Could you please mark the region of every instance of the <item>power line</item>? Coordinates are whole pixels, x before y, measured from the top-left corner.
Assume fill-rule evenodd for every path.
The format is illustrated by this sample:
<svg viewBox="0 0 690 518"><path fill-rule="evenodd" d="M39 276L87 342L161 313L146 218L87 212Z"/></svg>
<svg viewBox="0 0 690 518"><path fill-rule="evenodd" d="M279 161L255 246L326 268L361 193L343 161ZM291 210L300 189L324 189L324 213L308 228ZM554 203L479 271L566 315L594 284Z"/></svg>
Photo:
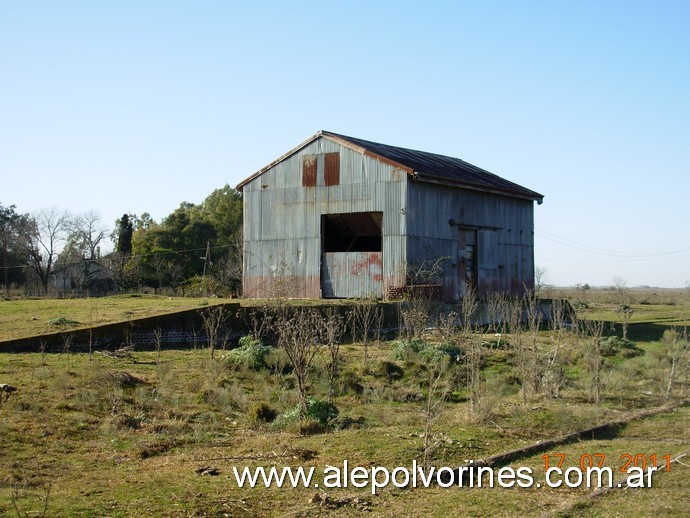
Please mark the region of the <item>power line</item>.
<svg viewBox="0 0 690 518"><path fill-rule="evenodd" d="M690 247L687 247L675 250L656 253L642 253L624 252L601 248L577 242L557 235L535 227L535 234L543 238L561 245L590 253L614 257L630 259L649 259L676 256L677 257L685 257L677 255L679 254L690 251Z"/></svg>
<svg viewBox="0 0 690 518"><path fill-rule="evenodd" d="M180 250L167 250L145 254L129 255L129 259L138 259L169 255L180 255L194 252L207 251L228 248L235 246L234 244L221 245L207 246L199 248ZM88 259L84 258L79 260L66 263L61 263L60 266L68 267L80 265L87 263L96 263L102 260L111 258L106 256L98 259ZM27 264L20 265L0 266L0 270L11 269L22 269L31 268L31 266ZM56 263L54 260L53 267Z"/></svg>

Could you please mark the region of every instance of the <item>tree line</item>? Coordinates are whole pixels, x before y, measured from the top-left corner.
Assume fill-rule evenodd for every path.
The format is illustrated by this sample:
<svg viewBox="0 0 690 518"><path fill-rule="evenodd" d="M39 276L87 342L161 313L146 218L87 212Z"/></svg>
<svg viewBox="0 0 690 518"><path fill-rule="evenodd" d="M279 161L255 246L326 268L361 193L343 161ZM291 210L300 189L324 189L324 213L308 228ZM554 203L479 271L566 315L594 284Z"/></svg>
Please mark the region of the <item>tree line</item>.
<svg viewBox="0 0 690 518"><path fill-rule="evenodd" d="M214 191L199 205L185 202L158 223L146 212L139 215L126 213L116 220L113 229L108 229L96 211L74 214L54 208L43 209L35 213L20 213L15 205L4 206L0 202L0 278L5 296L18 295L98 295L148 290L158 293L162 290L175 294L214 295L234 295L241 291L242 257L242 194L227 185Z"/></svg>

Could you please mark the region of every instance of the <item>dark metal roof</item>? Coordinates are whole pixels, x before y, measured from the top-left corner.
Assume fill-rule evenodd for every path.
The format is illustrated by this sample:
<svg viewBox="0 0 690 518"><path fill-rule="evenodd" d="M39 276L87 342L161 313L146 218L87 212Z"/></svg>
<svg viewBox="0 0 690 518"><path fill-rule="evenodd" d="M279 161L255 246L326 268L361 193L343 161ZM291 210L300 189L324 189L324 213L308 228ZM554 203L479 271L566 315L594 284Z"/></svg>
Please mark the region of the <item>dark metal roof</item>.
<svg viewBox="0 0 690 518"><path fill-rule="evenodd" d="M417 180L439 181L465 187L502 193L535 200L541 203L543 195L505 179L460 159L432 153L393 146L369 141L325 131L319 133L325 137L333 137L344 140L373 154L401 165L412 172Z"/></svg>
<svg viewBox="0 0 690 518"><path fill-rule="evenodd" d="M389 163L404 170L416 180L445 184L483 191L493 192L505 195L535 200L540 204L543 200L543 195L505 179L460 159L427 152L398 147L374 142L326 131L320 131L301 144L240 183L237 188L241 190L243 186L264 172L320 137L327 138L365 154Z"/></svg>

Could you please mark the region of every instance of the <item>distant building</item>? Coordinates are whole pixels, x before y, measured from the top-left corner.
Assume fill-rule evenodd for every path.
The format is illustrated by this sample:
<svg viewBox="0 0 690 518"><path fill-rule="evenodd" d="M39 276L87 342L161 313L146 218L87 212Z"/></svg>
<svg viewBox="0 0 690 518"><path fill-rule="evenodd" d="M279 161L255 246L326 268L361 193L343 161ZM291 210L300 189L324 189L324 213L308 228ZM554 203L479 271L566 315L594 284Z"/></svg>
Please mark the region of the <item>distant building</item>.
<svg viewBox="0 0 690 518"><path fill-rule="evenodd" d="M290 286L292 296L307 298L340 298L359 297L396 298L412 284L432 285L443 300L458 300L471 285L481 295L497 291L516 295L534 286L533 204L542 202L542 195L456 158L381 144L325 131L321 131L240 183L237 187L244 195L244 234L243 295L252 298L270 296L278 281Z"/></svg>

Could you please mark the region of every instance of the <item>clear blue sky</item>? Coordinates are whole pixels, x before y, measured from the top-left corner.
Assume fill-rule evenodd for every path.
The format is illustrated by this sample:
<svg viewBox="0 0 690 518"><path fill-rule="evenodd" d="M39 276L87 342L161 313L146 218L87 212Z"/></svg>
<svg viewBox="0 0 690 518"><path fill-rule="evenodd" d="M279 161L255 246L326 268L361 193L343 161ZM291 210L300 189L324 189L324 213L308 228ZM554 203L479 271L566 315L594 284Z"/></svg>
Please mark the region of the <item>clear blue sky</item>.
<svg viewBox="0 0 690 518"><path fill-rule="evenodd" d="M51 206L78 212L95 209L110 228L121 214L148 212L158 221L184 201L199 203L211 192L227 183L233 186L320 129L461 158L544 194L544 204L536 207L536 265L546 269L548 283L610 285L617 278L633 285L684 287L690 277L690 1L604 1L340 2L22 1L0 0L0 203L31 213Z"/></svg>

